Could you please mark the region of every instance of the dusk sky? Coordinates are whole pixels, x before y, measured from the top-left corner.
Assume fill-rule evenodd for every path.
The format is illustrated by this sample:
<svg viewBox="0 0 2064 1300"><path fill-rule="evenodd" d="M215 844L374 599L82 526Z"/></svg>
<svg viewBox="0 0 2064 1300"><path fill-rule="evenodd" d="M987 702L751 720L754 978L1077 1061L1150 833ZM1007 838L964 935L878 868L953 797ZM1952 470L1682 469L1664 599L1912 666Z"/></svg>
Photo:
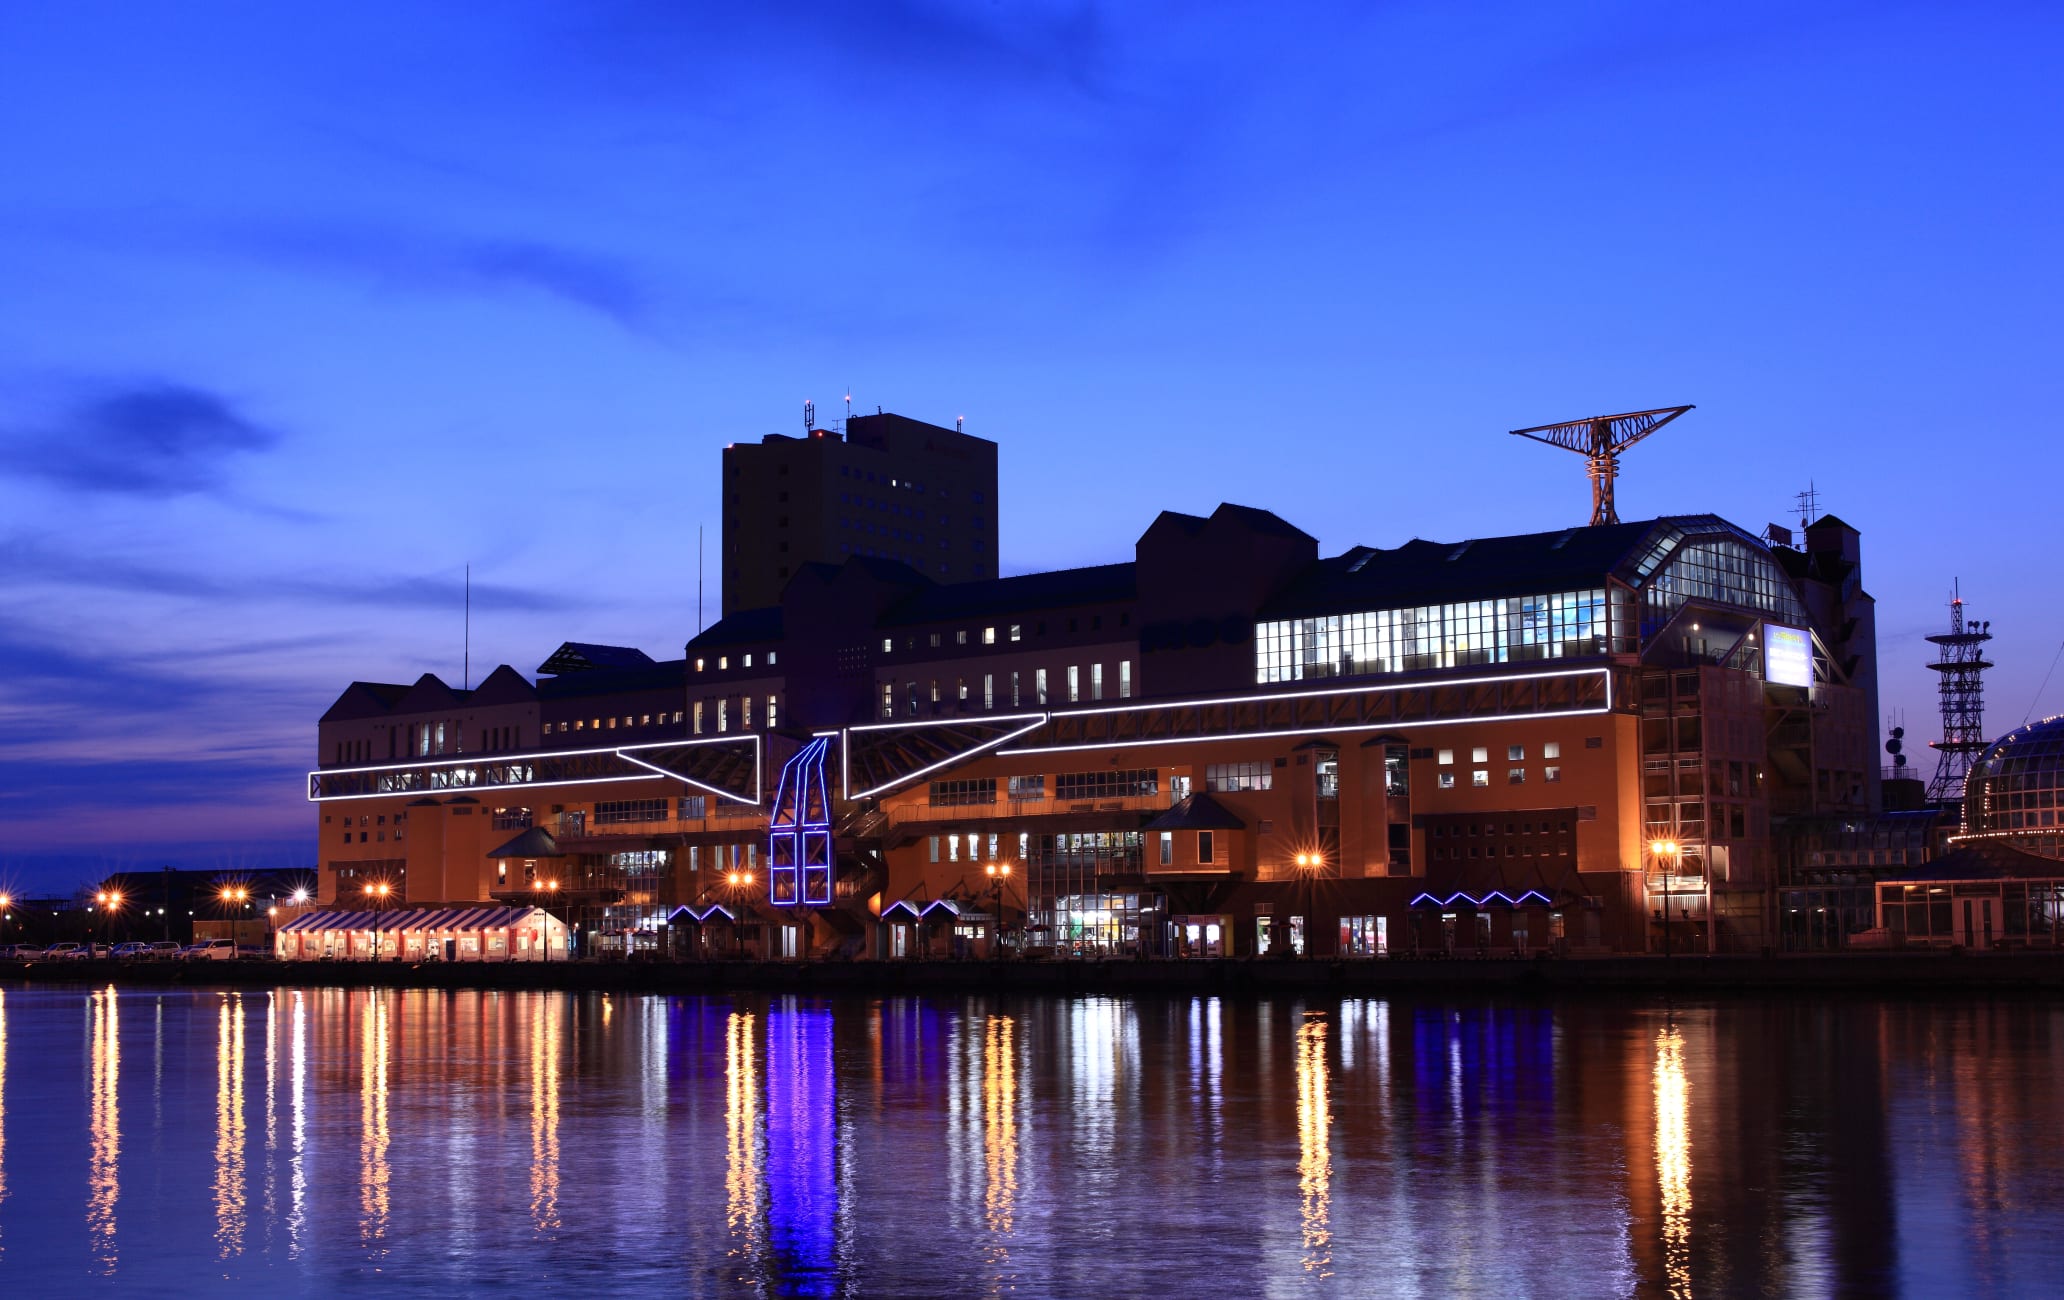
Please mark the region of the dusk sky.
<svg viewBox="0 0 2064 1300"><path fill-rule="evenodd" d="M696 528L717 525L721 445L800 428L802 402L904 412L999 441L1006 573L1123 559L1159 509L1270 508L1339 549L1562 527L1589 516L1582 460L1505 435L1508 428L1683 402L1699 408L1626 456L1621 515L1713 511L1759 531L1805 489L1862 531L1887 695L1917 741L1938 734L1924 635L1941 629L1953 580L1996 634L1988 729L2064 709L2064 669L2038 691L2064 637L2057 522L2063 10L2053 4L1950 6L783 4L181 4L6 4L0 23L0 883L63 892L115 868L314 865L314 819L302 795L318 717L350 680L461 679L463 566L473 565L473 680L505 661L529 674L563 639L630 644L667 659L696 631Z"/></svg>

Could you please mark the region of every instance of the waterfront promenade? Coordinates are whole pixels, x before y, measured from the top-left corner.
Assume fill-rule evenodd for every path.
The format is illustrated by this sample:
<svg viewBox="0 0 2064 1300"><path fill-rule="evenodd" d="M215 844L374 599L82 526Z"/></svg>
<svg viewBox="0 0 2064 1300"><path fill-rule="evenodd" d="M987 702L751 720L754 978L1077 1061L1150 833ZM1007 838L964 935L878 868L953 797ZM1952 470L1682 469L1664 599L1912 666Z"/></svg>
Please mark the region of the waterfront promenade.
<svg viewBox="0 0 2064 1300"><path fill-rule="evenodd" d="M0 983L240 987L405 987L665 993L747 991L844 995L1000 993L1070 996L1132 993L1230 996L1286 994L1369 995L1416 990L1528 993L1547 992L1779 991L2064 993L2064 953L1909 951L1904 952L1730 956L1316 960L925 960L860 962L658 961L574 961L549 963L235 962L0 961Z"/></svg>

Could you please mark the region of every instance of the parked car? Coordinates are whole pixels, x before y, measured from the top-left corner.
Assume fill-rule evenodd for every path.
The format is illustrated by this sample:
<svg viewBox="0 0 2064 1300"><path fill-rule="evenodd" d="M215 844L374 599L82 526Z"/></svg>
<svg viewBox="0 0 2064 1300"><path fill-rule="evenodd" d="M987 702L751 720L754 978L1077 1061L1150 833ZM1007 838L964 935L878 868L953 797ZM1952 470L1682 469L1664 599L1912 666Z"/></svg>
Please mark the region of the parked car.
<svg viewBox="0 0 2064 1300"><path fill-rule="evenodd" d="M47 960L71 960L84 959L93 955L90 948L76 942L60 942L51 944L42 951L42 957Z"/></svg>
<svg viewBox="0 0 2064 1300"><path fill-rule="evenodd" d="M183 952L183 945L174 941L162 940L148 943L149 956L154 959L161 960L168 960L177 959Z"/></svg>
<svg viewBox="0 0 2064 1300"><path fill-rule="evenodd" d="M234 940L223 938L200 940L183 950L182 957L188 960L231 960L239 955Z"/></svg>
<svg viewBox="0 0 2064 1300"><path fill-rule="evenodd" d="M137 941L128 941L112 947L108 955L116 959L132 960L144 958L149 955L150 946L147 942Z"/></svg>

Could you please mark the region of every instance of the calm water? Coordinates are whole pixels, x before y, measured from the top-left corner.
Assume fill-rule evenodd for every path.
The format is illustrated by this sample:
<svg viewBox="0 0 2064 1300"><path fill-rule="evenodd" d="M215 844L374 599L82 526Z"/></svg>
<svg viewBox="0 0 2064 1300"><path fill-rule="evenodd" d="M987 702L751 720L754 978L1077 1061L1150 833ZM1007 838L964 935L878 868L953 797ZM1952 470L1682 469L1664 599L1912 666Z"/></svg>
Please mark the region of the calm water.
<svg viewBox="0 0 2064 1300"><path fill-rule="evenodd" d="M1526 1005L1425 1001L607 999L594 995L309 990L257 992L0 989L0 1294L228 1290L232 1283L292 1294L610 1288L690 1294L1025 1295L1262 1294L1681 1295L2039 1292L2064 1275L2064 1006L1778 999L1671 1007L1580 1001Z"/></svg>

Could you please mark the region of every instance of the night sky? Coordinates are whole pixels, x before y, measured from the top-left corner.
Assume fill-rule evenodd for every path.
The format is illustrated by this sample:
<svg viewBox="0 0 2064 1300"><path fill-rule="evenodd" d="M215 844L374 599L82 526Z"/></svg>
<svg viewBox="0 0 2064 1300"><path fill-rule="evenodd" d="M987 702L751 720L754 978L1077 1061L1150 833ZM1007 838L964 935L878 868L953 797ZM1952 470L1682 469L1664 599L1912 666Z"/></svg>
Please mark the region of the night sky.
<svg viewBox="0 0 2064 1300"><path fill-rule="evenodd" d="M1621 514L1716 511L1750 528L1790 520L1801 488L1862 531L1888 693L1917 739L1937 734L1927 653L1954 579L1996 634L1989 729L2064 708L2064 669L2037 693L2064 635L2057 564L2062 9L2052 4L1961 6L782 4L58 4L0 8L0 882L62 892L119 867L313 865L313 818L301 792L319 715L351 679L461 678L462 573L473 564L473 680L504 660L528 673L565 638L628 644L671 658L696 628L696 527L716 524L722 444L801 428L801 403L899 411L999 441L1005 572L1122 560L1156 512L1234 501L1275 510L1338 549L1569 526L1589 514L1581 459L1504 435L1516 426L1689 401L1700 408L1627 455Z"/></svg>

